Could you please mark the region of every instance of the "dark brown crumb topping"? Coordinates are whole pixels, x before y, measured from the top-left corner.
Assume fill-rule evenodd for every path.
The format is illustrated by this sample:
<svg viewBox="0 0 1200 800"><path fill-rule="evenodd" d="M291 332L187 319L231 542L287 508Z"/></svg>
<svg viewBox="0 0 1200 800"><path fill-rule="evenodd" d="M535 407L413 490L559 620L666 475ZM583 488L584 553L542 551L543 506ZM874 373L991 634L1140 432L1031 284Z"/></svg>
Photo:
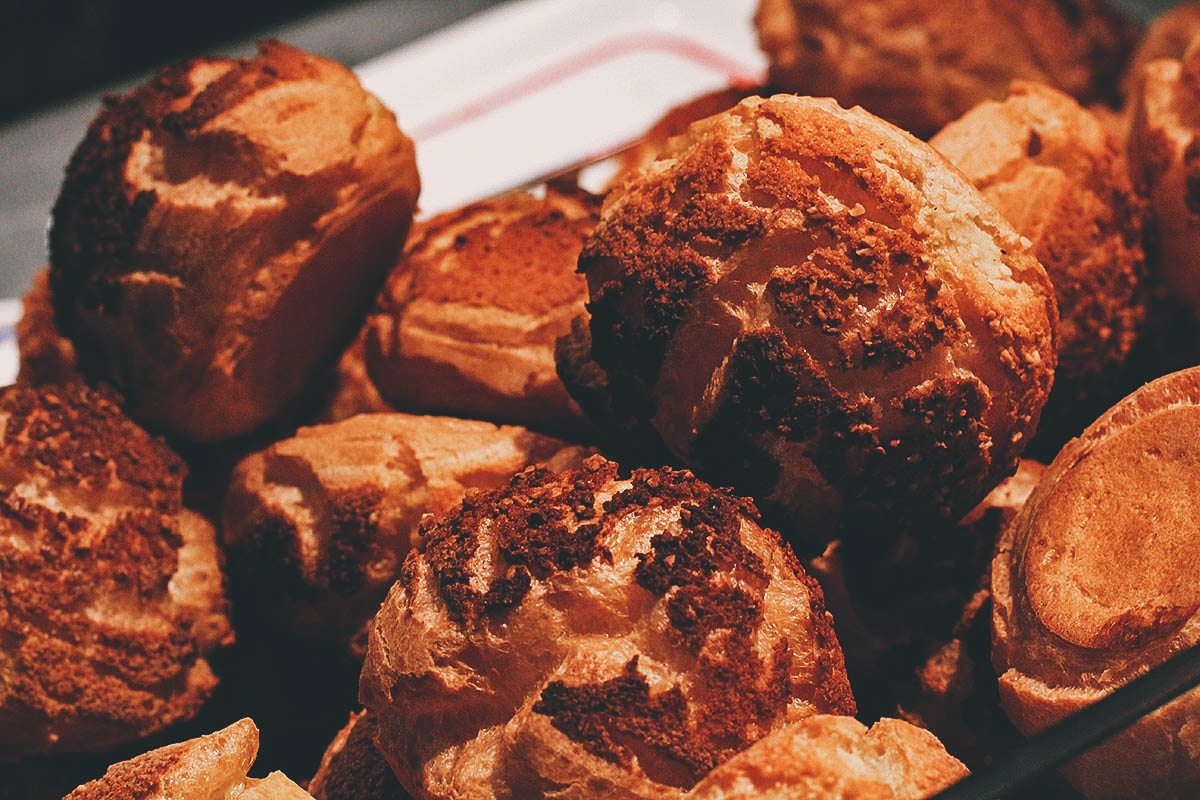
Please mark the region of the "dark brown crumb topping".
<svg viewBox="0 0 1200 800"><path fill-rule="evenodd" d="M556 476L544 467L530 467L514 477L506 488L468 494L458 509L422 524L425 557L436 575L442 595L452 616L459 621L475 621L483 613L516 606L526 596L533 577L541 578L590 563L597 556L611 558L596 542L601 529L595 522L595 490L616 478L616 465L597 456L587 459L581 470ZM492 580L486 592L480 592L469 585L472 575L470 562L479 546L479 532L486 525L490 535L497 536L502 575Z"/></svg>
<svg viewBox="0 0 1200 800"><path fill-rule="evenodd" d="M410 269L398 268L383 295L384 299L401 306L410 299L402 294L435 302L497 308L540 315L585 299L587 286L574 269L584 240L594 227L598 216L599 198L584 194L568 197L554 193L541 201L522 191L474 204L419 224L402 263ZM448 232L459 231L446 245L439 242ZM573 212L570 218L563 209L568 203Z"/></svg>
<svg viewBox="0 0 1200 800"><path fill-rule="evenodd" d="M629 769L635 759L652 780L688 789L706 773L768 732L772 719L787 701L790 660L786 642L780 641L772 664L759 682L747 684L732 659L709 665L713 683L702 704L688 699L678 685L653 696L645 676L639 671L637 655L627 662L621 675L599 683L571 687L558 680L547 685L532 711L551 717L551 724L594 755Z"/></svg>
<svg viewBox="0 0 1200 800"><path fill-rule="evenodd" d="M147 503L165 514L180 509L182 483L186 470L182 462L160 439L152 437L137 426L120 411L115 398L102 391L92 390L80 385L36 388L13 386L6 389L0 395L0 416L7 416L1 446L6 460L41 472L58 485L71 484L89 490L102 490L114 481L145 490Z"/></svg>
<svg viewBox="0 0 1200 800"><path fill-rule="evenodd" d="M134 759L116 764L109 768L103 777L79 787L64 800L145 800L159 794L163 788L162 784L163 776L169 771L177 767L187 751L186 742L148 753Z"/></svg>
<svg viewBox="0 0 1200 800"><path fill-rule="evenodd" d="M727 454L746 450L738 444L748 436L770 436L805 445L827 481L844 489L850 515L868 518L876 509L866 502L894 491L933 492L935 502L927 504L948 514L963 513L958 498L977 493L940 479L956 469L965 474L987 475L992 463L992 441L984 420L992 398L986 386L975 376L939 377L911 388L886 409L836 389L825 370L805 351L791 346L783 334L771 328L745 332L736 340L728 369L727 393L716 414L699 433L695 450L704 462L713 465L714 479L770 492L779 470L778 464L749 452L743 459L730 459ZM879 429L879 419L886 413L899 412L903 426L887 436ZM914 457L924 459L924 469L914 473L909 465ZM912 484L899 485L898 476L911 476Z"/></svg>
<svg viewBox="0 0 1200 800"><path fill-rule="evenodd" d="M365 712L353 725L342 749L331 759L328 772L324 781L324 795L326 800L411 800L410 796L399 783L387 762L376 748L373 741L378 725L375 716Z"/></svg>

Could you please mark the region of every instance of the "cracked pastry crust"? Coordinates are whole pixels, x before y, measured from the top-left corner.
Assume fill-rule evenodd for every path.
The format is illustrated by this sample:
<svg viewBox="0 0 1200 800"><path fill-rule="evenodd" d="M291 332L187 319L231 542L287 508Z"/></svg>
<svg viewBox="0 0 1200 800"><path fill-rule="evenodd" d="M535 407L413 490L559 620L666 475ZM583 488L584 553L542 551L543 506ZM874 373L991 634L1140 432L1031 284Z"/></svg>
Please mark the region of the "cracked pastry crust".
<svg viewBox="0 0 1200 800"><path fill-rule="evenodd" d="M917 136L927 137L983 100L1003 98L1012 79L1039 81L1058 88L1084 103L1112 98L1114 84L1137 32L1134 26L1100 0L881 0L761 0L755 18L760 46L769 59L771 83L778 89L803 95L830 96L847 106L858 105Z"/></svg>
<svg viewBox="0 0 1200 800"><path fill-rule="evenodd" d="M0 564L4 592L0 596L0 760L36 753L102 750L131 741L193 716L218 682L206 658L218 647L231 641L215 531L205 519L180 507L184 464L159 440L152 438L124 416L109 396L76 385L38 389L11 386L0 392Z"/></svg>
<svg viewBox="0 0 1200 800"><path fill-rule="evenodd" d="M316 800L411 800L411 796L401 786L387 762L379 752L373 740L378 727L376 718L368 711L353 713L346 726L341 729L323 754L319 770L307 787Z"/></svg>
<svg viewBox="0 0 1200 800"><path fill-rule="evenodd" d="M295 435L246 458L235 469L225 501L223 533L235 586L252 594L255 613L304 639L362 651L363 641L354 641L396 579L405 556L418 540L418 524L424 514L443 512L459 502L469 489L493 489L527 466L545 461L554 470L576 468L586 455L585 449L514 426L497 426L487 422L394 413L358 415L342 422L302 428Z"/></svg>
<svg viewBox="0 0 1200 800"><path fill-rule="evenodd" d="M1200 367L1161 377L1122 400L1062 450L999 543L992 567L993 652L1003 707L1018 729L1030 735L1086 705L1200 639L1200 588L1193 571L1200 549ZM1200 736L1195 728L1199 692L1193 691L1150 714L1077 760L1065 772L1087 797L1195 797L1200 788Z"/></svg>
<svg viewBox="0 0 1200 800"><path fill-rule="evenodd" d="M1031 244L1054 284L1060 316L1054 386L1039 427L1039 441L1048 435L1054 451L1120 397L1111 394L1145 315L1143 284L1145 261L1142 245L1146 207L1134 191L1122 149L1093 115L1067 95L1045 85L1016 81L1003 101L985 101L945 127L929 143L959 168Z"/></svg>
<svg viewBox="0 0 1200 800"><path fill-rule="evenodd" d="M160 748L109 767L104 776L75 789L63 800L312 800L312 796L279 772L274 772L260 780L248 778L247 774L257 755L259 740L258 730L250 719L243 719L217 732Z"/></svg>
<svg viewBox="0 0 1200 800"><path fill-rule="evenodd" d="M598 227L586 243L579 262L589 281L592 352L626 411L651 422L672 452L708 480L736 486L765 506L787 510L797 535L821 546L844 513L913 524L932 516L961 517L1014 467L1049 392L1055 360L1056 309L1052 285L1026 242L934 149L860 109L844 110L831 100L780 96L744 100L732 110L694 124L687 135L671 140L666 154L607 195Z"/></svg>
<svg viewBox="0 0 1200 800"><path fill-rule="evenodd" d="M581 470L556 476L539 467L526 470L503 489L468 495L459 508L424 525L422 548L413 552L373 624L359 697L378 720L377 744L406 789L418 797L678 798L714 766L788 722L815 713L853 713L854 705L822 592L774 532L759 528L753 504L672 469L639 470L621 480L615 464L593 455Z"/></svg>
<svg viewBox="0 0 1200 800"><path fill-rule="evenodd" d="M191 440L221 440L254 430L305 394L316 374L335 360L364 314L404 241L419 189L412 142L397 129L394 116L362 88L348 68L277 42L266 42L254 59L197 59L163 69L157 77L126 95L109 98L72 158L54 212L50 237L51 281L59 326L73 341L87 377L116 384L128 400L131 416L153 429Z"/></svg>
<svg viewBox="0 0 1200 800"><path fill-rule="evenodd" d="M1158 256L1152 266L1164 283L1196 314L1200 314L1200 37L1196 37L1181 60L1163 59L1150 62L1142 71L1140 93L1134 101L1133 117L1127 147L1131 171L1141 190L1148 196L1157 237Z"/></svg>
<svg viewBox="0 0 1200 800"><path fill-rule="evenodd" d="M923 800L968 775L967 767L948 754L937 738L926 730L896 719L881 719L869 728L848 716L816 715L788 726L764 738L720 766L685 796L686 800L731 800L735 798L766 800Z"/></svg>
<svg viewBox="0 0 1200 800"><path fill-rule="evenodd" d="M392 271L366 325L366 368L384 400L399 410L465 416L523 425L552 432L576 433L587 426L555 372L554 340L569 331L571 319L583 312L587 284L575 271L582 241L595 225L600 199L582 192L567 194L550 188L542 200L522 191L476 203L417 224L403 258Z"/></svg>

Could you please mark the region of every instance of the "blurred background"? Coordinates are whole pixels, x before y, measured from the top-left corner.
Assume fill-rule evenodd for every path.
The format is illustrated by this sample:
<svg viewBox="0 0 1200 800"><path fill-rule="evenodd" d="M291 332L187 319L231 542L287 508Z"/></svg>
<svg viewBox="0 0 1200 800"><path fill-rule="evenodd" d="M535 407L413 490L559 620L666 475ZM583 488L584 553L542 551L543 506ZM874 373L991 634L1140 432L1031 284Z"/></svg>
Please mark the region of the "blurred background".
<svg viewBox="0 0 1200 800"><path fill-rule="evenodd" d="M251 54L255 39L271 35L353 66L503 2L494 0L208 0L204 4L166 3L149 0L63 0L59 2L7 4L0 30L0 64L9 79L0 83L0 251L0 298L19 296L44 259L45 223L66 162L97 108L101 93L128 89L165 63L204 53ZM1138 18L1147 19L1172 4L1170 0L1113 0Z"/></svg>

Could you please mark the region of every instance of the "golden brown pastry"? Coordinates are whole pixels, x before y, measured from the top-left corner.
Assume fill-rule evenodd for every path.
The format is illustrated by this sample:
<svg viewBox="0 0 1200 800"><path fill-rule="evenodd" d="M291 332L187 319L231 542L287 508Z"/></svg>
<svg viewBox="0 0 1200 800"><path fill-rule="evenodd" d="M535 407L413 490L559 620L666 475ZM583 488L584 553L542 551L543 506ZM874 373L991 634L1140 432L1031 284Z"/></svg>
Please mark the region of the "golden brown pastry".
<svg viewBox="0 0 1200 800"><path fill-rule="evenodd" d="M378 726L375 717L367 711L352 714L346 726L340 730L323 755L318 772L309 783L308 790L316 800L411 800L411 796L402 787L386 761L372 742Z"/></svg>
<svg viewBox="0 0 1200 800"><path fill-rule="evenodd" d="M897 719L881 719L869 728L851 717L818 715L793 724L761 740L709 773L685 798L691 800L923 800L968 775L966 767L949 754L932 733Z"/></svg>
<svg viewBox="0 0 1200 800"><path fill-rule="evenodd" d="M780 96L748 99L729 111L694 124L687 135L672 139L665 154L606 197L600 223L584 247L579 264L589 280L592 354L628 410L651 423L674 454L708 480L736 486L761 504L783 509L805 541L822 546L843 515L920 526L933 517L958 518L1011 471L1035 426L1053 376L1057 315L1052 285L1027 244L962 175L927 145L860 109L844 110L831 100Z"/></svg>
<svg viewBox="0 0 1200 800"><path fill-rule="evenodd" d="M243 719L217 732L153 750L130 760L115 764L108 769L103 777L79 787L63 800L312 800L312 796L279 772L273 772L262 780L248 778L247 774L257 755L259 739L258 731L251 719Z"/></svg>
<svg viewBox="0 0 1200 800"><path fill-rule="evenodd" d="M0 569L4 590L0 597L0 760L35 753L106 749L142 737L195 714L217 682L207 659L218 646L231 641L215 532L207 520L181 507L182 461L126 418L109 396L76 385L36 389L14 386L0 391Z"/></svg>
<svg viewBox="0 0 1200 800"><path fill-rule="evenodd" d="M59 384L80 380L74 347L70 340L61 334L55 321L47 268L37 273L31 286L22 299L22 315L15 327L19 353L19 365L18 382L29 385Z"/></svg>
<svg viewBox="0 0 1200 800"><path fill-rule="evenodd" d="M543 200L521 191L477 203L418 224L404 257L390 275L368 323L366 347L368 372L385 400L399 410L476 417L558 432L578 432L584 422L555 373L553 350L556 338L569 330L571 318L583 312L587 286L574 269L583 238L595 226L598 198L549 190Z"/></svg>
<svg viewBox="0 0 1200 800"><path fill-rule="evenodd" d="M1181 61L1166 59L1151 62L1143 69L1141 91L1134 101L1133 120L1127 147L1131 172L1149 198L1159 252L1153 266L1162 280L1195 314L1200 315L1200 136L1200 40L1198 36Z"/></svg>
<svg viewBox="0 0 1200 800"><path fill-rule="evenodd" d="M919 136L927 137L983 100L1003 98L1012 79L1036 80L1062 89L1084 103L1110 98L1136 29L1101 0L939 0L761 0L755 18L760 45L769 59L771 80L778 89L808 95L831 96L846 105L858 105Z"/></svg>
<svg viewBox="0 0 1200 800"><path fill-rule="evenodd" d="M618 183L628 171L644 167L656 159L665 147L669 138L685 133L690 124L703 118L728 110L746 97L762 93L762 87L748 86L731 86L706 93L672 108L651 126L633 146L620 154L620 170L610 184L610 188Z"/></svg>
<svg viewBox="0 0 1200 800"><path fill-rule="evenodd" d="M338 423L308 427L239 463L225 499L223 533L236 586L251 593L254 612L304 639L344 646L373 614L397 577L405 556L418 539L417 526L424 514L441 512L458 503L469 489L495 488L528 465L545 461L555 470L577 467L587 451L517 427L443 417L423 417L396 413L360 415Z"/></svg>
<svg viewBox="0 0 1200 800"><path fill-rule="evenodd" d="M1200 35L1200 3L1192 2L1177 4L1157 16L1148 26L1133 51L1121 82L1121 90L1127 100L1136 97L1140 91L1146 66L1153 61L1161 59L1181 59L1194 38Z"/></svg>
<svg viewBox="0 0 1200 800"><path fill-rule="evenodd" d="M945 127L929 142L969 177L1019 233L1027 237L1054 284L1060 315L1054 385L1037 434L1054 451L1117 399L1115 382L1135 341L1144 314L1144 256L1142 248L1145 206L1132 187L1122 149L1094 116L1065 94L1041 84L1017 81L1003 101L984 102Z"/></svg>
<svg viewBox="0 0 1200 800"><path fill-rule="evenodd" d="M419 798L678 798L714 766L786 723L814 713L854 713L842 657L819 589L774 532L758 527L754 504L703 483L684 470L636 470L630 479L618 478L616 465L593 455L579 471L558 475L531 467L502 489L468 495L459 508L424 525L422 547L411 555L373 624L359 697L378 718L377 745L406 789Z"/></svg>
<svg viewBox="0 0 1200 800"><path fill-rule="evenodd" d="M1200 367L1162 377L1125 398L1063 449L1000 542L992 567L994 660L1004 709L1022 733L1031 734L1068 715L1200 639L1200 583L1194 579L1200 549ZM1074 762L1066 775L1089 798L1193 798L1200 792L1200 740L1196 722L1200 692L1193 691L1147 716Z"/></svg>
<svg viewBox="0 0 1200 800"><path fill-rule="evenodd" d="M164 69L155 79L107 103L72 158L53 216L50 238L51 280L59 322L76 346L82 368L92 378L113 382L126 396L132 416L152 428L189 440L220 440L254 430L303 395L348 342L405 239L419 188L412 143L398 129L393 115L361 87L348 68L277 42L266 42L253 59L198 59Z"/></svg>

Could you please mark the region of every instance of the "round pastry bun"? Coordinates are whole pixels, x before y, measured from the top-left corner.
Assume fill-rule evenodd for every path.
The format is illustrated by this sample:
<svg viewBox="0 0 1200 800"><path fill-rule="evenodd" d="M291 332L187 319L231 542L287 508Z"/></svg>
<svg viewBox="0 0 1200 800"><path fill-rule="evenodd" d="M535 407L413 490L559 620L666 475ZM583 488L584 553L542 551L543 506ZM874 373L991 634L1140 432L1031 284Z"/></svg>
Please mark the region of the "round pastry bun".
<svg viewBox="0 0 1200 800"><path fill-rule="evenodd" d="M1024 240L965 178L929 146L859 108L845 110L831 100L779 95L746 99L729 111L696 123L655 162L611 191L579 261L589 283L592 355L627 408L650 421L675 455L709 481L736 486L766 508L785 510L790 534L821 547L843 515L886 521L879 529L957 518L974 506L1014 467L1050 390L1055 360L1056 306L1051 282Z"/></svg>
<svg viewBox="0 0 1200 800"><path fill-rule="evenodd" d="M216 648L232 641L215 530L204 518L181 507L182 462L160 441L149 436L122 414L111 397L78 385L35 389L12 385L0 391L0 529L0 569L5 587L0 599L0 760L42 752L99 751L130 742L193 716L218 683L207 659Z"/></svg>
<svg viewBox="0 0 1200 800"><path fill-rule="evenodd" d="M258 730L250 719L243 719L217 732L156 749L110 767L103 777L78 787L63 800L217 800L312 800L312 796L279 772L273 772L262 780L249 779L247 774L257 755L259 740Z"/></svg>
<svg viewBox="0 0 1200 800"><path fill-rule="evenodd" d="M406 789L422 800L453 797L678 798L715 765L788 722L814 713L854 713L842 658L820 590L773 531L760 529L752 503L702 483L686 470L639 470L622 480L615 464L593 455L580 470L557 475L532 467L498 490L468 495L459 508L424 525L421 549L413 552L373 624L359 697L378 720L377 745Z"/></svg>
<svg viewBox="0 0 1200 800"><path fill-rule="evenodd" d="M324 753L317 773L308 784L308 790L316 800L411 800L411 796L403 789L386 761L376 747L373 740L378 725L374 715L364 711L351 714L348 722L337 734Z"/></svg>
<svg viewBox="0 0 1200 800"><path fill-rule="evenodd" d="M1200 585L1193 574L1200 547L1200 367L1161 377L1122 400L1061 451L999 544L992 568L993 614L993 660L1000 675L1000 696L1006 713L1024 734L1036 732L1098 698L1200 639ZM1087 797L1195 797L1200 788L1200 773L1195 724L1200 692L1193 691L1147 716L1074 762L1066 774Z"/></svg>
<svg viewBox="0 0 1200 800"><path fill-rule="evenodd" d="M1131 171L1141 190L1149 197L1159 256L1152 264L1158 276L1188 307L1193 315L1200 316L1200 136L1200 41L1197 36L1181 61L1166 59L1149 62L1142 71L1140 92L1133 100L1133 117L1127 147Z"/></svg>
<svg viewBox="0 0 1200 800"><path fill-rule="evenodd" d="M1120 396L1112 394L1145 314L1143 285L1145 260L1142 248L1145 205L1133 189L1122 150L1098 120L1069 96L1046 85L1016 81L1004 100L984 102L944 128L929 142L969 177L1018 232L1031 240L1035 252L1054 284L1060 315L1054 388L1041 420L1037 437L1050 445L1048 458Z"/></svg>
<svg viewBox="0 0 1200 800"><path fill-rule="evenodd" d="M831 97L846 105L859 104L871 112L924 138L982 101L1003 97L1012 79L1040 81L1066 91L1084 103L1110 98L1124 57L1132 43L1135 28L1102 0L1075 0L1068 5L1054 0L940 0L760 0L755 19L760 45L768 57L771 81L778 90Z"/></svg>
<svg viewBox="0 0 1200 800"><path fill-rule="evenodd" d="M869 728L849 716L816 715L792 724L764 738L711 772L685 796L687 800L860 800L924 800L968 775L966 766L948 754L936 737L928 731L897 719L881 719Z"/></svg>
<svg viewBox="0 0 1200 800"><path fill-rule="evenodd" d="M599 199L581 192L571 194L549 189L541 199L522 191L482 201L417 224L403 258L393 269L366 326L366 367L384 400L399 410L465 416L523 425L552 432L578 432L586 426L555 372L554 341L569 330L571 319L583 312L587 285L575 270L582 241L595 225Z"/></svg>
<svg viewBox="0 0 1200 800"><path fill-rule="evenodd" d="M395 413L359 415L338 423L301 428L296 434L244 459L235 469L223 507L223 534L236 589L248 595L248 605L273 627L307 640L362 653L361 629L378 609L418 536L418 523L425 514L442 512L457 504L469 489L495 488L530 464L546 462L554 471L578 467L588 451L517 427L444 417L424 417Z"/></svg>
<svg viewBox="0 0 1200 800"><path fill-rule="evenodd" d="M360 86L348 68L277 42L266 42L254 59L196 59L166 69L131 93L109 99L72 158L54 213L50 237L51 283L58 321L77 349L81 367L90 379L112 382L125 395L131 415L151 429L192 441L223 440L258 428L311 389L312 380L347 345L404 241L419 189L412 142L397 129L394 116Z"/></svg>

